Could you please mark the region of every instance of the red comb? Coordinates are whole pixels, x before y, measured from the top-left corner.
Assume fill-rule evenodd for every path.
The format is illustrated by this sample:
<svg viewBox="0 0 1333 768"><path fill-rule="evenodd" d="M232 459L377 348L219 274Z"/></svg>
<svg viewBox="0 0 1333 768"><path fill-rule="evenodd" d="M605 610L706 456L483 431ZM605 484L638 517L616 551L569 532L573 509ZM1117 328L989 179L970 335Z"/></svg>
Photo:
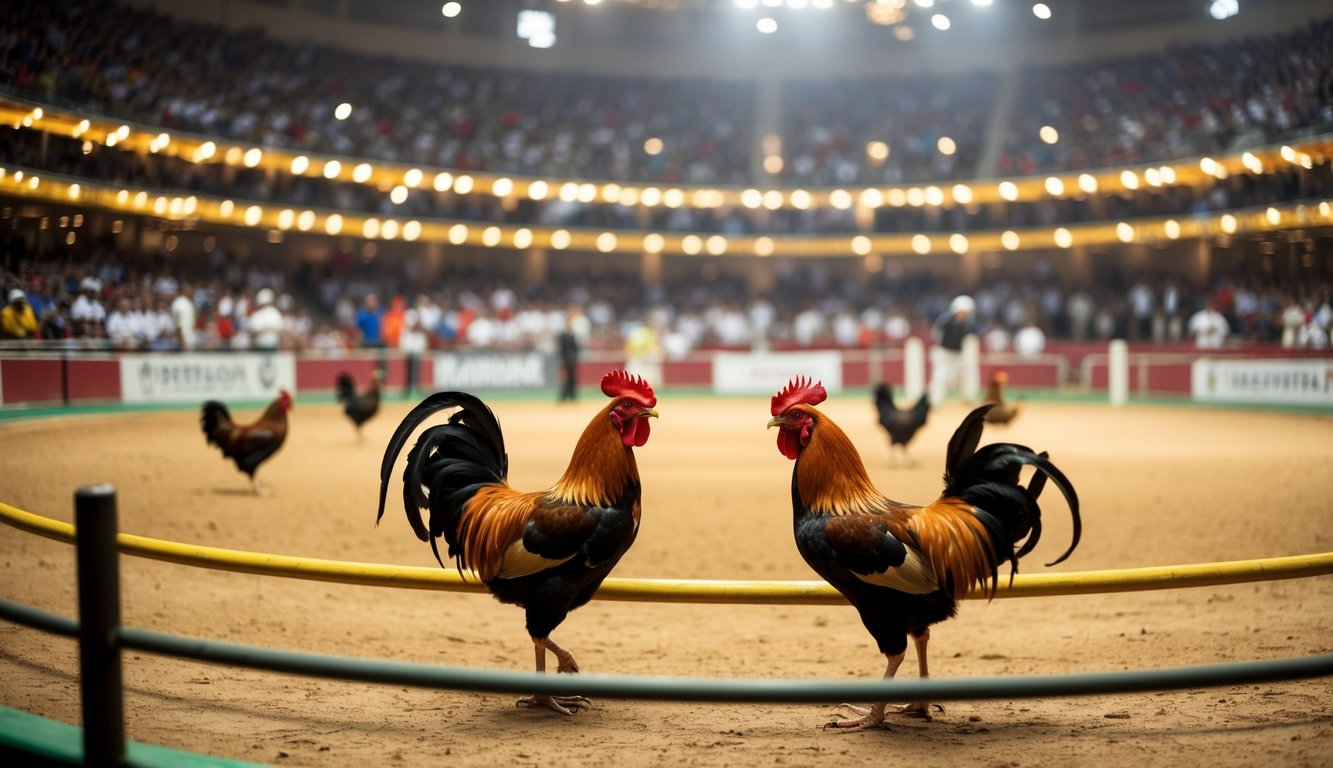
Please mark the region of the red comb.
<svg viewBox="0 0 1333 768"><path fill-rule="evenodd" d="M789 381L786 387L778 392L772 399L771 404L772 416L777 417L794 404L801 403L811 405L816 405L824 401L827 397L827 392L821 382L813 382L808 378L801 375Z"/></svg>
<svg viewBox="0 0 1333 768"><path fill-rule="evenodd" d="M622 370L616 370L608 373L604 376L601 385L602 392L609 397L629 396L648 408L655 407L657 401L651 386L640 376L633 376Z"/></svg>

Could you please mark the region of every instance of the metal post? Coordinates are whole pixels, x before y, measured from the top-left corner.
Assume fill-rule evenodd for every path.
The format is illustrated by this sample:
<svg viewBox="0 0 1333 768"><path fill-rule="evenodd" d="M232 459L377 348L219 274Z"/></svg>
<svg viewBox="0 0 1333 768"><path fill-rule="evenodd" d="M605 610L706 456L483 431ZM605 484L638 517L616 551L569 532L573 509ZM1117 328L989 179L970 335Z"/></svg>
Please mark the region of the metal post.
<svg viewBox="0 0 1333 768"><path fill-rule="evenodd" d="M62 345L60 354L61 372L61 392L62 404L67 407L70 405L69 358L69 350Z"/></svg>
<svg viewBox="0 0 1333 768"><path fill-rule="evenodd" d="M121 656L117 636L121 621L120 590L116 539L118 523L115 490L109 483L79 487L75 495L77 579L80 627L79 637L84 755L85 765L118 766L125 764L126 754Z"/></svg>

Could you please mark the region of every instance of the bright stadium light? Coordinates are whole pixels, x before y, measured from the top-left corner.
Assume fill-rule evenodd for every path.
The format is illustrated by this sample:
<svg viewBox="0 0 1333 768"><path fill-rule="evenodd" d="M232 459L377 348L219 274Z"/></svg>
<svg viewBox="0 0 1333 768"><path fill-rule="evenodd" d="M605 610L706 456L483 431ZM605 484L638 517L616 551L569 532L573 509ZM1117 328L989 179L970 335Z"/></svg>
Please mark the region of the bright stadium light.
<svg viewBox="0 0 1333 768"><path fill-rule="evenodd" d="M778 25L776 20L770 17L764 17L757 20L756 25L757 30L763 34L772 34L777 31Z"/></svg>
<svg viewBox="0 0 1333 768"><path fill-rule="evenodd" d="M936 29L943 31L948 30L951 25L950 19L943 14L937 14L932 15L931 22Z"/></svg>
<svg viewBox="0 0 1333 768"><path fill-rule="evenodd" d="M458 16L461 12L462 8L461 3L452 1L443 4L441 11L443 16L447 18L453 18Z"/></svg>
<svg viewBox="0 0 1333 768"><path fill-rule="evenodd" d="M1047 20L1051 18L1052 12L1049 6L1044 3L1037 3L1032 6L1032 12L1038 19Z"/></svg>
<svg viewBox="0 0 1333 768"><path fill-rule="evenodd" d="M971 0L973 5L979 7L988 7L992 5L993 0Z"/></svg>
<svg viewBox="0 0 1333 768"><path fill-rule="evenodd" d="M537 10L525 9L518 11L516 18L516 33L519 38L526 40L531 47L543 49L553 47L556 41L556 34L555 17L549 12Z"/></svg>
<svg viewBox="0 0 1333 768"><path fill-rule="evenodd" d="M335 119L340 121L345 120L351 115L352 109L352 105L348 103L344 102L338 105L335 109L334 114Z"/></svg>
<svg viewBox="0 0 1333 768"><path fill-rule="evenodd" d="M1239 11L1239 0L1212 0L1208 6L1208 14L1215 20L1223 20L1237 15Z"/></svg>

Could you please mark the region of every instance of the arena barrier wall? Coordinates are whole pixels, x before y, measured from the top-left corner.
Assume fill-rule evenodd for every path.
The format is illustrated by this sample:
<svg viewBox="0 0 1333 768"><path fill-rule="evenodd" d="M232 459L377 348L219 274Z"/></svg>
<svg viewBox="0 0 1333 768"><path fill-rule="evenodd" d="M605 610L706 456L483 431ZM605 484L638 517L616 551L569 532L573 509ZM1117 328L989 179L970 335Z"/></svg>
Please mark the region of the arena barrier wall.
<svg viewBox="0 0 1333 768"><path fill-rule="evenodd" d="M207 399L258 403L272 399L282 387L294 393L331 393L337 373L348 372L359 382L367 381L373 368L384 368L387 392L406 392L409 360L391 350L356 350L335 358L285 352L116 353L103 349L85 350L48 347L32 350L0 344L0 406L138 403L197 403ZM1212 402L1316 406L1333 405L1333 372L1324 376L1321 394L1290 386L1291 377L1266 377L1254 372L1268 364L1333 371L1333 353L1260 348L1228 350L1207 355L1180 345L1130 345L1129 389L1132 397L1173 396ZM822 380L831 392L864 389L884 380L903 388L905 376L904 353L900 348L826 349L765 351L731 350L699 351L684 358L653 363L661 374L656 387L701 389L717 394L769 394L798 372ZM532 351L438 351L418 361L416 393L448 388L476 391L551 391L558 385L557 364L551 356ZM1110 366L1105 344L1054 344L1049 352L1029 358L1010 353L982 353L977 374L983 384L998 370L1008 373L1010 389L1061 391L1076 383L1078 392L1107 392ZM608 369L630 365L622 353L590 351L579 361L579 385L593 387ZM1224 361L1232 379L1242 383L1221 394L1195 385L1194 364L1201 359ZM1234 361L1263 361L1253 371Z"/></svg>
<svg viewBox="0 0 1333 768"><path fill-rule="evenodd" d="M76 543L80 617L77 621L0 599L0 618L79 640L83 743L80 757L88 764L124 764L127 752L123 718L122 650L127 648L185 659L278 672L366 682L498 693L526 693L719 702L870 702L896 698L931 701L1090 695L1237 685L1333 675L1333 653L1296 658L1120 672L976 679L825 681L718 679L596 675L551 675L488 669L469 669L295 652L171 635L120 626L119 552L135 553L136 546L169 550L191 547L117 533L116 491L108 485L82 487L77 491L74 527L0 504L0 519L26 531ZM1269 560L1178 567L1188 570L1221 566L1233 578L1248 570L1248 580L1319 575L1333 572L1333 552L1316 555ZM320 579L325 562L285 557L286 575ZM1185 587L1187 578L1174 575L1175 569L1160 569L1161 582ZM261 561L279 556L232 552L237 558L256 557ZM218 567L196 553L188 559L205 567ZM1088 580L1080 593L1105 591ZM416 569L350 564L395 572ZM1101 572L1116 584L1115 572ZM215 558L227 550L209 550ZM279 565L270 562L262 574Z"/></svg>

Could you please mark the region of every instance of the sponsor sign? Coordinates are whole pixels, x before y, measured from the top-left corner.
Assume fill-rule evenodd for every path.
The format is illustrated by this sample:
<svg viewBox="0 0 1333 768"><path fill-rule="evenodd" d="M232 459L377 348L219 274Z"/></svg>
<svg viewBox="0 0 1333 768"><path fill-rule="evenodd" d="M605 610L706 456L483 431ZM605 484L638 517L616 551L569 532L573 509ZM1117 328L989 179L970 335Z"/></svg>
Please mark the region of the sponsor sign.
<svg viewBox="0 0 1333 768"><path fill-rule="evenodd" d="M435 357L435 385L437 389L464 390L480 389L485 390L546 389L554 387L554 359L537 352L479 352L441 353Z"/></svg>
<svg viewBox="0 0 1333 768"><path fill-rule="evenodd" d="M1191 371L1192 398L1201 401L1333 406L1333 360L1230 360L1205 358L1194 361Z"/></svg>
<svg viewBox="0 0 1333 768"><path fill-rule="evenodd" d="M817 351L813 352L768 353L717 353L713 359L713 390L718 393L741 394L763 394L772 395L787 385L790 380L798 376L805 376L815 381L821 381L830 394L842 389L842 355L836 351Z"/></svg>
<svg viewBox="0 0 1333 768"><path fill-rule="evenodd" d="M122 398L127 403L162 403L201 402L208 399L231 400L266 400L275 398L282 388L295 395L295 360L291 353L162 354L125 354L120 357L120 371Z"/></svg>

